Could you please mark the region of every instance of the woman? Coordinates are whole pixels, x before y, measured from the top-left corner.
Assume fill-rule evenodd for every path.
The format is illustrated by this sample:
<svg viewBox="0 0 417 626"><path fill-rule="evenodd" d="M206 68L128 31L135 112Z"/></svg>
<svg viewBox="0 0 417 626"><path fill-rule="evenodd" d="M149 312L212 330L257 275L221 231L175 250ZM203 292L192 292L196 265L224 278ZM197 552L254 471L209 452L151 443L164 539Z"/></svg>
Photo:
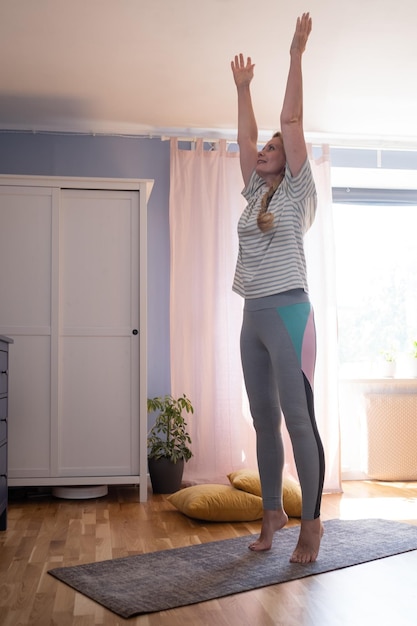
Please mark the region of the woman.
<svg viewBox="0 0 417 626"><path fill-rule="evenodd" d="M281 411L284 415L291 440L303 497L300 536L290 561L300 563L314 562L317 558L323 527L319 517L324 474L324 454L314 415L313 400L313 380L315 361L315 328L312 308L309 301L303 238L314 218L317 200L303 132L302 74L301 61L312 26L310 15L306 13L298 19L290 50L290 67L280 120L281 132L274 135L260 152L257 147L258 131L251 100L250 85L255 71L250 56L245 63L243 55L236 56L231 65L238 96L238 139L241 169L245 185L243 193L248 203L239 221L239 251L233 289L245 299L241 339L241 352L244 377L256 433L258 465L261 479L263 503L263 518L260 536L249 548L256 551L271 549L274 532L282 528L288 521L282 502L283 445L280 431Z"/></svg>

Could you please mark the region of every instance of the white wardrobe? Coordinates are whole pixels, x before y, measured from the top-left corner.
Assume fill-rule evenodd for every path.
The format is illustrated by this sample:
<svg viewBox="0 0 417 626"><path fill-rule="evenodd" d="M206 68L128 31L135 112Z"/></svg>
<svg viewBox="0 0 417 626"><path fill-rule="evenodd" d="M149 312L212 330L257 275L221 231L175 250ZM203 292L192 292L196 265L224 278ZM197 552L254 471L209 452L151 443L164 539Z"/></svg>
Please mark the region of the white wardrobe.
<svg viewBox="0 0 417 626"><path fill-rule="evenodd" d="M72 486L114 484L139 484L141 501L147 498L147 399L146 354L147 203L153 184L151 180L0 176L0 333L14 339L9 379L9 486Z"/></svg>

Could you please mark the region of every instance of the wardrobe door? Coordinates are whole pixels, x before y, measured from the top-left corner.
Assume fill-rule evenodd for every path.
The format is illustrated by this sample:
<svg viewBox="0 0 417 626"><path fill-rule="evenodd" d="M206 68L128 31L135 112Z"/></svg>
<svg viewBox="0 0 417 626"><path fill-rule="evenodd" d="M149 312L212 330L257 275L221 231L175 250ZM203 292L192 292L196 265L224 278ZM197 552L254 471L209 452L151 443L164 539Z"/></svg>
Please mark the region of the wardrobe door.
<svg viewBox="0 0 417 626"><path fill-rule="evenodd" d="M126 476L139 473L139 304L139 192L74 189L62 189L60 201L59 236L59 337L57 369L58 395L58 418L55 433L57 457L54 461L59 476Z"/></svg>
<svg viewBox="0 0 417 626"><path fill-rule="evenodd" d="M52 415L51 396L51 364L53 313L51 305L53 286L51 279L53 260L52 242L54 229L57 233L56 214L53 207L57 197L56 190L46 187L21 186L0 186L0 281L2 293L0 304L0 333L9 335L14 338L13 355L10 366L9 387L9 444L8 454L9 478L26 476L35 477L50 475L51 440L50 435Z"/></svg>

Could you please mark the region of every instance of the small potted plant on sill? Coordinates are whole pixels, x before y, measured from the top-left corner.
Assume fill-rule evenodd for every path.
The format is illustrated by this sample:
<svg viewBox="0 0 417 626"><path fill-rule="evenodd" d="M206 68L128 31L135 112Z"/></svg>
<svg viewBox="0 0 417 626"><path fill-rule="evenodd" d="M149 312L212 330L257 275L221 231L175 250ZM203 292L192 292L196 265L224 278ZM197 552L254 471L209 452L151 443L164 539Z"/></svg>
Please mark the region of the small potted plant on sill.
<svg viewBox="0 0 417 626"><path fill-rule="evenodd" d="M187 425L182 412L194 414L194 409L188 397L184 394L178 398L168 395L161 397L148 398L147 403L148 413L158 412L154 426L150 429L147 440L148 448L148 465L152 488L154 493L174 493L180 489L183 475L184 465L193 455L190 448L191 440L187 430Z"/></svg>
<svg viewBox="0 0 417 626"><path fill-rule="evenodd" d="M382 376L388 378L392 378L395 376L396 366L396 355L394 349L388 349L390 350L385 350L381 352L383 358L382 369Z"/></svg>

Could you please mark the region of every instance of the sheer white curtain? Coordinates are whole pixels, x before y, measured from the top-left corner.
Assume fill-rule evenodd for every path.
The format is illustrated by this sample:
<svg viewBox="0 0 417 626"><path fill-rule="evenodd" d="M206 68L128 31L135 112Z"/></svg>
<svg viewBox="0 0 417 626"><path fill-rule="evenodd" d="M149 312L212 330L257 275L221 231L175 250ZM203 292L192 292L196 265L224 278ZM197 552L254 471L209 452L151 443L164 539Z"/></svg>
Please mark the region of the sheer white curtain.
<svg viewBox="0 0 417 626"><path fill-rule="evenodd" d="M237 253L237 223L244 206L238 152L227 152L226 141L220 141L214 150L203 150L203 140L196 141L194 150L180 150L177 139L172 139L171 146L170 214L171 260L170 332L171 338L171 391L176 397L185 392L194 405L195 414L188 419L194 457L186 464L185 477L190 482L227 482L227 473L243 467L256 469L255 437L244 387L240 359L239 340L243 302L231 289ZM313 303L316 311L319 351L316 379L316 406L317 418L325 447L327 464L326 490L339 490L339 452L337 398L337 380L333 350L336 344L333 298L325 284L332 252L331 227L327 223L331 202L331 196L328 160L323 159L313 166L319 193L321 184L329 186L320 195L320 204L327 204L326 209L319 208L319 217L308 241ZM290 445L286 435L286 451L288 472L295 473Z"/></svg>
<svg viewBox="0 0 417 626"><path fill-rule="evenodd" d="M317 358L314 389L316 418L325 449L326 465L325 487L326 491L340 491L340 431L338 391L337 312L334 239L331 180L329 151L328 146L322 146L322 157L310 161L316 185L318 197L318 205L316 217L312 227L305 237L305 246L310 294L314 309L317 335Z"/></svg>

